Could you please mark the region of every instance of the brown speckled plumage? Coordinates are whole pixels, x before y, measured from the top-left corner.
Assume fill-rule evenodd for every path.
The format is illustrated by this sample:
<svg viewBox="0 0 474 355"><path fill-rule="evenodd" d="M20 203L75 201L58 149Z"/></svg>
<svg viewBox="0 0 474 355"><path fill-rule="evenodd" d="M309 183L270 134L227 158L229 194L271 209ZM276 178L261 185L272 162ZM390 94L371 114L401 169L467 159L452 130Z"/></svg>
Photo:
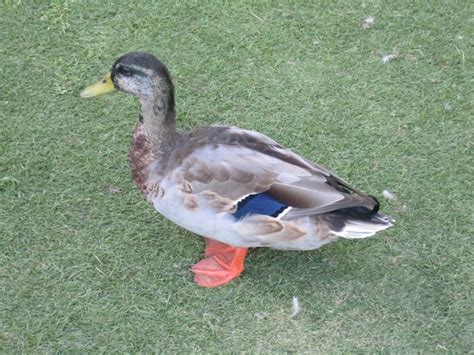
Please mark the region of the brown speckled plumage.
<svg viewBox="0 0 474 355"><path fill-rule="evenodd" d="M138 122L135 127L133 138L129 153L129 159L132 177L140 191L144 193L147 191L147 184L149 173L150 165L154 159L153 154L148 137L143 128L143 123Z"/></svg>

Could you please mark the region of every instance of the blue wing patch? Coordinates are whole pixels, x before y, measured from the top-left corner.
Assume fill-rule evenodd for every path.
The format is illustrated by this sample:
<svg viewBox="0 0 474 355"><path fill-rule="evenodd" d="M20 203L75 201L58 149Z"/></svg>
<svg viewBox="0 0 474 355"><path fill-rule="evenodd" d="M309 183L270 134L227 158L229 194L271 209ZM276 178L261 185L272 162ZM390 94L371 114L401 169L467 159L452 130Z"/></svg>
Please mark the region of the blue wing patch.
<svg viewBox="0 0 474 355"><path fill-rule="evenodd" d="M274 217L277 217L289 207L267 194L266 192L261 193L247 196L246 198L237 203L237 211L232 214L238 220L249 215L253 214L266 215Z"/></svg>

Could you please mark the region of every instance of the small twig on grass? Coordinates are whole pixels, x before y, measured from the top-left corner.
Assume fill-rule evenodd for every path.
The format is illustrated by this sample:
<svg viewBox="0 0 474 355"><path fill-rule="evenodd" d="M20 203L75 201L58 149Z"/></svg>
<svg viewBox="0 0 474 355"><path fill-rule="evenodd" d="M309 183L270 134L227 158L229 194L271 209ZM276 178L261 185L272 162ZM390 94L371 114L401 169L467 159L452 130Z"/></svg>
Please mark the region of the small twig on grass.
<svg viewBox="0 0 474 355"><path fill-rule="evenodd" d="M464 51L460 50L456 45L455 47L459 54L461 54L462 61L462 65L464 66L465 60L465 56Z"/></svg>
<svg viewBox="0 0 474 355"><path fill-rule="evenodd" d="M98 262L99 260L99 263L103 265L102 261L95 255L93 255L97 260Z"/></svg>
<svg viewBox="0 0 474 355"><path fill-rule="evenodd" d="M254 13L252 12L250 12L251 14L252 15L256 18L263 23L265 22L264 19L263 19Z"/></svg>

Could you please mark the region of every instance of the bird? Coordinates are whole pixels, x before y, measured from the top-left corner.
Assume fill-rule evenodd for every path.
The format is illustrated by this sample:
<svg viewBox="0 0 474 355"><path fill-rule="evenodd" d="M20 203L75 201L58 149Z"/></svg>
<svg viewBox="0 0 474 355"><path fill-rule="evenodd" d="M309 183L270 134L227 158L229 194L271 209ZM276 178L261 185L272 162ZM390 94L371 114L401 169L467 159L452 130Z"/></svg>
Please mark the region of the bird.
<svg viewBox="0 0 474 355"><path fill-rule="evenodd" d="M140 111L133 133L129 154L129 161L133 180L148 202L163 216L185 229L205 238L204 258L189 269L194 273L194 280L200 287L215 287L227 284L243 273L249 248L266 247L281 250L314 250L339 239L357 239L369 237L392 226L395 220L379 211L380 204L376 198L358 190L327 169L304 158L261 133L227 125L210 125L185 132L176 128L175 91L169 69L151 53L133 51L122 55L113 64L110 72L100 81L85 88L80 95L86 99L118 90L137 97L140 105Z"/></svg>

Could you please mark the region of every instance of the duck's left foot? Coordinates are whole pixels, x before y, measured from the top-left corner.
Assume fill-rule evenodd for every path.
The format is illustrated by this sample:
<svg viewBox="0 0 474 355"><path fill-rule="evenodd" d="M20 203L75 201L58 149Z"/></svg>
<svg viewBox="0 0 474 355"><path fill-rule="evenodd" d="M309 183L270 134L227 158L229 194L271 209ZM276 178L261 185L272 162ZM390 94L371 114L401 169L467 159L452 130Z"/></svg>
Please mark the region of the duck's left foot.
<svg viewBox="0 0 474 355"><path fill-rule="evenodd" d="M237 248L217 241L212 239L206 238L206 247L205 254L206 258L194 265L191 270L195 275L194 280L200 287L215 287L227 284L229 282L240 275L244 269L244 260L248 252L248 248Z"/></svg>

